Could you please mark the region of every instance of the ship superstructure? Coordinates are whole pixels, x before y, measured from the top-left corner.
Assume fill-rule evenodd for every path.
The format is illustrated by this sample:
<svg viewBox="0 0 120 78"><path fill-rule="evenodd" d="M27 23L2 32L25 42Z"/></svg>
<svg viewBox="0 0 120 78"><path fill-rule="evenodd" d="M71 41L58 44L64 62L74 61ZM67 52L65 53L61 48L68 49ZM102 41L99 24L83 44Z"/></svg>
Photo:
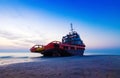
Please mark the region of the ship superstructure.
<svg viewBox="0 0 120 78"><path fill-rule="evenodd" d="M31 52L40 53L44 55L45 56L67 56L78 55L83 56L85 48L85 45L81 39L79 35L76 31L75 32L71 23L71 31L69 32L70 33L62 37L62 42L58 41L53 41L49 43L46 45L37 45L33 46L30 50Z"/></svg>

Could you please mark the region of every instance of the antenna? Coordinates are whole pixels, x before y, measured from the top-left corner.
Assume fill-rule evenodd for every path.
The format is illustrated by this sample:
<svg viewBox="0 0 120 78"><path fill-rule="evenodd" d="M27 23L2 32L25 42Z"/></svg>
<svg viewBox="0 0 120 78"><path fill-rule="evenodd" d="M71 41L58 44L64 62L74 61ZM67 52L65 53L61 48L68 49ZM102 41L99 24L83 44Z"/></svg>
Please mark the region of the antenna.
<svg viewBox="0 0 120 78"><path fill-rule="evenodd" d="M71 32L73 32L73 27L72 23L70 24L71 28Z"/></svg>

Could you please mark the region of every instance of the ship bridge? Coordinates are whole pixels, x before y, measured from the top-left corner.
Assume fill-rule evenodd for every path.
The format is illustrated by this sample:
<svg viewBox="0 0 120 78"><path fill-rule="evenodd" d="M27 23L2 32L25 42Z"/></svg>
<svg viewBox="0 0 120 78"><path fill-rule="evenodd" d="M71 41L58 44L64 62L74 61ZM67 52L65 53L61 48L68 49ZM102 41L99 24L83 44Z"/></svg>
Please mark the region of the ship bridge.
<svg viewBox="0 0 120 78"><path fill-rule="evenodd" d="M64 44L77 45L83 45L83 41L81 39L79 35L76 31L74 31L72 23L71 24L71 31L70 31L68 35L67 33L67 35L62 37L62 43Z"/></svg>

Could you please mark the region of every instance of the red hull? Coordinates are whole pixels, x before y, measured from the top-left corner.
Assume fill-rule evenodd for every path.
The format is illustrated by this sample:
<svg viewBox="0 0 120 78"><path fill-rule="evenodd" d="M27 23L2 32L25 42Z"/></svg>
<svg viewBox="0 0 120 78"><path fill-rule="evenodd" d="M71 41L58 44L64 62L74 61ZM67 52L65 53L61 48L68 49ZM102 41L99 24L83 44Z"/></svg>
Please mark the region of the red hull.
<svg viewBox="0 0 120 78"><path fill-rule="evenodd" d="M31 48L30 51L36 53L40 53L44 55L45 56L64 56L77 55L83 55L85 49L85 45L76 45L62 44L62 43L58 41L54 41L50 43L45 46L40 45L36 45Z"/></svg>

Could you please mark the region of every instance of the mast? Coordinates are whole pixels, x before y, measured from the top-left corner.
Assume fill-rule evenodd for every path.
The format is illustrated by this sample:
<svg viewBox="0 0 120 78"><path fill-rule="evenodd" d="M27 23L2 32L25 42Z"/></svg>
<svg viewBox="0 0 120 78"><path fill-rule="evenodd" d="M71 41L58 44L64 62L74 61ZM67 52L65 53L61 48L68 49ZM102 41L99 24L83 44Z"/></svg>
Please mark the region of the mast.
<svg viewBox="0 0 120 78"><path fill-rule="evenodd" d="M71 28L71 32L73 33L73 27L72 23L70 24Z"/></svg>

